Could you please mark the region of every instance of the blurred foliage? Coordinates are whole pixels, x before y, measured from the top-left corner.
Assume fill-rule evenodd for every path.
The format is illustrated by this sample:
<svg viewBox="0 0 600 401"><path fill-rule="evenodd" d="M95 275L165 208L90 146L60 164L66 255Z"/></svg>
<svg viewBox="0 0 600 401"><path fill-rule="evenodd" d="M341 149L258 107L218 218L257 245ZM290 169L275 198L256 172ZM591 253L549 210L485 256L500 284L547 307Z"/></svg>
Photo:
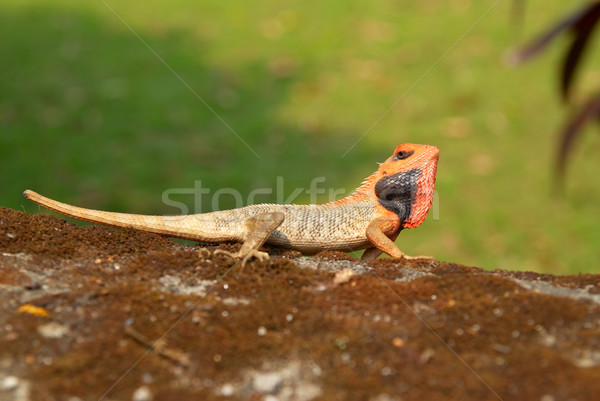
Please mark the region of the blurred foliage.
<svg viewBox="0 0 600 401"><path fill-rule="evenodd" d="M276 188L278 175L285 178L283 188L255 197L254 202L277 201L277 190L287 197L297 188L308 188L313 177L326 177L322 187L350 191L402 142L431 143L441 148L436 204L423 226L402 233L396 242L407 254L431 254L440 259L487 267L562 273L592 271L599 259L600 217L597 207L600 189L596 182L598 143L589 138L573 162L568 194L563 200L550 198L551 145L546 138L560 120L560 105L547 84L554 74L549 62L531 63L509 72L500 61L506 48L516 41L507 28L511 3L439 0L380 2L259 1L250 3L129 1L104 3L67 0L4 0L0 5L0 57L3 66L0 93L0 205L37 212L39 207L23 200L21 193L26 187L62 201L93 208L140 213L177 213L161 199L164 190L193 187L198 179L206 189L234 188L244 195L258 188ZM548 22L563 12L563 2L529 3L536 18L525 25L526 38L542 30ZM210 211L209 201L197 206L191 196L180 195L192 210ZM600 76L590 72L579 77L581 85L598 83ZM220 208L236 206L233 198L222 195ZM560 54L550 49L544 60L554 61ZM204 105L204 100L240 138ZM303 192L296 202L310 201ZM586 61L598 61L595 53ZM329 200L327 192L318 201Z"/></svg>
<svg viewBox="0 0 600 401"><path fill-rule="evenodd" d="M513 53L509 58L510 63L519 64L541 53L562 34L570 34L572 41L568 46L563 59L560 63L560 92L563 99L567 102L571 101L575 75L583 61L583 56L589 48L589 44L593 33L597 30L600 17L600 2L586 2L574 12L569 13L561 18L529 45ZM572 151L575 142L581 134L583 127L591 121L597 121L600 116L600 94L597 87L593 94L582 100L577 101L565 123L559 139L558 153L556 162L557 174L561 184L563 184L568 156ZM522 0L514 4L522 4Z"/></svg>

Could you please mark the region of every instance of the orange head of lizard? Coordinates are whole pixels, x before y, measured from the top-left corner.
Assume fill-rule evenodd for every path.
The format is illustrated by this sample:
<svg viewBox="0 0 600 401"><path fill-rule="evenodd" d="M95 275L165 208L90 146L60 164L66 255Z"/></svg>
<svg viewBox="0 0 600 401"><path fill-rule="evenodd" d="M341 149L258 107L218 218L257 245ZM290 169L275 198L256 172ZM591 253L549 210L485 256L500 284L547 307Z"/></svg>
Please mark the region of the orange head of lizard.
<svg viewBox="0 0 600 401"><path fill-rule="evenodd" d="M413 228L421 224L425 218L432 203L439 151L435 146L414 144L398 144L391 157L381 164L378 170L371 178L373 192L380 206L384 208L387 212L396 214L400 220L401 228Z"/></svg>

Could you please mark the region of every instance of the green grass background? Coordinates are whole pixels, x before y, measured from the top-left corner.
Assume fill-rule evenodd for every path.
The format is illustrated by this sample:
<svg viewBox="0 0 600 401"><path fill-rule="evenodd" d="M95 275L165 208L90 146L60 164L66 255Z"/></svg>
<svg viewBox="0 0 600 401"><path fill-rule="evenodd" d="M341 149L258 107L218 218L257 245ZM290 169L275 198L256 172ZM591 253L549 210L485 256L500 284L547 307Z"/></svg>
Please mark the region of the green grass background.
<svg viewBox="0 0 600 401"><path fill-rule="evenodd" d="M162 192L171 188L191 188L198 179L206 189L234 188L244 195L257 188L274 188L278 176L284 177L283 193L287 196L296 188L307 188L314 177L326 177L323 187L351 190L402 142L435 144L441 151L437 182L439 219L431 214L420 228L402 232L397 243L408 254L433 254L439 259L484 267L559 273L598 272L600 257L600 182L598 177L600 144L593 128L587 131L571 162L565 196L552 195L551 174L557 131L567 112L557 97L556 65L567 41L560 41L546 54L522 67L509 69L501 60L508 49L545 29L570 7L559 1L527 1L524 29L519 30L510 20L511 1L502 1L490 11L493 1L449 0L355 2L310 0L283 2L264 0L250 2L132 1L2 0L0 6L0 205L38 213L39 208L21 198L26 187L71 204L116 211L164 214L178 212L162 201ZM578 82L584 91L600 82L600 75L592 68L600 57L589 54ZM235 206L231 197L221 196L220 208ZM276 196L261 195L256 202L276 201ZM194 209L194 198L182 195L180 199ZM204 201L202 211L210 210L210 201ZM203 101L236 133L231 132ZM305 193L296 202L309 201Z"/></svg>

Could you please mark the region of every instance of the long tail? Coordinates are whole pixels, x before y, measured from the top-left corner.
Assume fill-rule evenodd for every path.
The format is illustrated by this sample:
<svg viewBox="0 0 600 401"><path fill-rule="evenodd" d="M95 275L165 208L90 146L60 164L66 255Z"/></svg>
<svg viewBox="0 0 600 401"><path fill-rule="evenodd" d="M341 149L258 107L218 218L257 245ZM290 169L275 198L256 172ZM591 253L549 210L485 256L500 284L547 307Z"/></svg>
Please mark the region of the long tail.
<svg viewBox="0 0 600 401"><path fill-rule="evenodd" d="M215 220L211 215L212 213L181 216L164 216L142 215L101 211L77 207L50 199L30 190L26 190L23 195L28 199L44 207L81 220L122 228L133 228L166 236L212 243L238 240L237 236L221 224L215 224Z"/></svg>

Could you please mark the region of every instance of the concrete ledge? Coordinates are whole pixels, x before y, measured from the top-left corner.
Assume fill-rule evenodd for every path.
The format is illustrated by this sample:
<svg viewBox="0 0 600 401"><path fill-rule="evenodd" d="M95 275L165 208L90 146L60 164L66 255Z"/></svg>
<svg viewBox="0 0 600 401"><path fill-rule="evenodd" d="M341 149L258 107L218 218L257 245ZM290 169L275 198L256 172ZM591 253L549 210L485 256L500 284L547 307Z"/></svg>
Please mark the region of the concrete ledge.
<svg viewBox="0 0 600 401"><path fill-rule="evenodd" d="M345 254L329 252L309 258L277 250L268 262L251 262L243 269L220 255L212 256L216 247L184 246L162 237L131 230L117 230L96 226L78 227L49 216L36 216L0 207L0 400L182 400L186 399L297 400L594 400L600 393L600 275L555 276L503 271L488 272L477 268L442 262L428 263L381 259L367 263L349 259ZM226 249L235 249L238 245L221 245Z"/></svg>

